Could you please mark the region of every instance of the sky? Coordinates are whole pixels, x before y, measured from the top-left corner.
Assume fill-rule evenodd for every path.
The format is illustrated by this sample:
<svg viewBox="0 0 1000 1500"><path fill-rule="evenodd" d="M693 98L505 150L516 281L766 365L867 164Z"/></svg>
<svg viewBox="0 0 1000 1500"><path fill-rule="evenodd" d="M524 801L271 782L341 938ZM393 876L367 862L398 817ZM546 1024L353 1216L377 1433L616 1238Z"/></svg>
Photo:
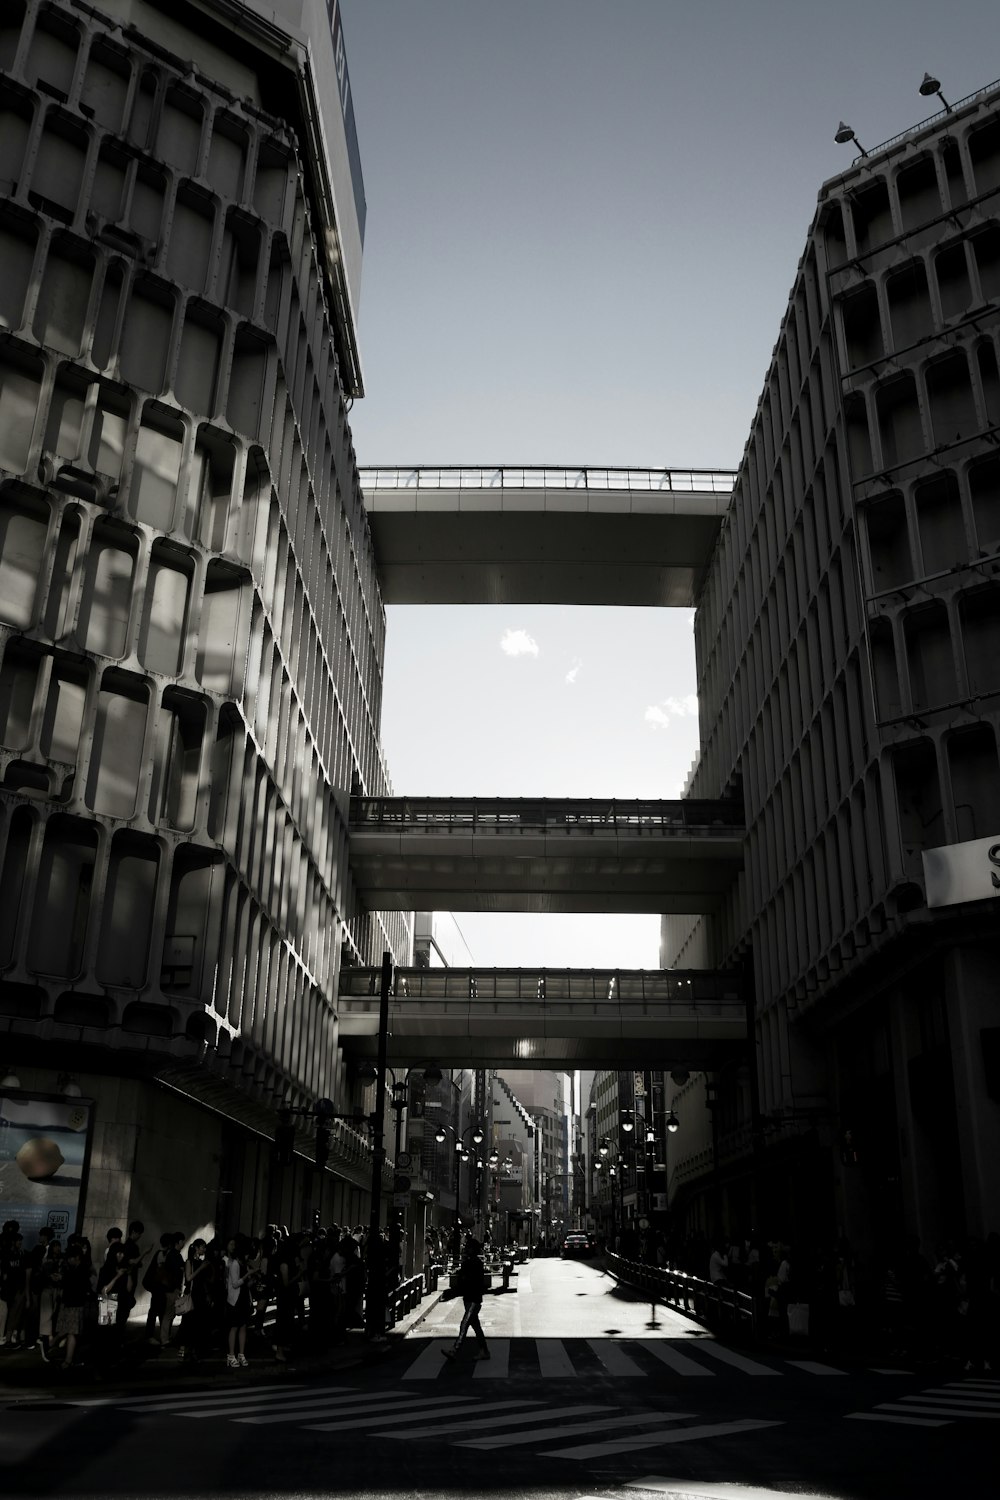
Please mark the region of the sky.
<svg viewBox="0 0 1000 1500"><path fill-rule="evenodd" d="M1000 70L996 6L986 0L838 0L492 0L340 0L368 207L359 332L366 393L350 414L358 464L570 464L734 468L739 464L822 181L849 167L856 152L832 139L844 119L869 151L940 107L917 93L924 71L933 71L950 103L990 83ZM394 788L399 794L677 797L699 744L690 610L396 607L389 608L382 732ZM479 964L656 967L657 918L462 916L458 921Z"/></svg>

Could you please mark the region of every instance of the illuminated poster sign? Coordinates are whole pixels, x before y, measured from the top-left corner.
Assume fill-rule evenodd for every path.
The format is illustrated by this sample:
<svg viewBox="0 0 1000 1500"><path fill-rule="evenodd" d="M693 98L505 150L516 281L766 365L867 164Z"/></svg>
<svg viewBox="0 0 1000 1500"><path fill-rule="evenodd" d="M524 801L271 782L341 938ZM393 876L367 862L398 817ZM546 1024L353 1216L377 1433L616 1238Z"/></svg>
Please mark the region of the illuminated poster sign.
<svg viewBox="0 0 1000 1500"><path fill-rule="evenodd" d="M922 855L928 907L942 906L1000 896L1000 833L990 837L924 851Z"/></svg>
<svg viewBox="0 0 1000 1500"><path fill-rule="evenodd" d="M339 0L325 0L333 44L337 87L343 120L352 179L352 185L362 245L364 240L366 209L360 155L340 12Z"/></svg>
<svg viewBox="0 0 1000 1500"><path fill-rule="evenodd" d="M50 1226L61 1239L79 1228L94 1106L92 1100L55 1095L35 1095L20 1091L0 1095L0 1221L18 1220L26 1249L35 1245L39 1228Z"/></svg>

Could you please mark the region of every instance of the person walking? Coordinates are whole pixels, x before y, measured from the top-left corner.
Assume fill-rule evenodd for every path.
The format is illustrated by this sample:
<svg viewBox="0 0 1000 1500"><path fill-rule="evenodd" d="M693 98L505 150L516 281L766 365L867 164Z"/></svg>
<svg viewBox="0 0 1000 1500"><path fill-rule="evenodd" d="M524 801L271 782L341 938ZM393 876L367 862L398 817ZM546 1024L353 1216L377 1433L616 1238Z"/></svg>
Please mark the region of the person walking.
<svg viewBox="0 0 1000 1500"><path fill-rule="evenodd" d="M479 1316L486 1287L485 1269L481 1257L481 1244L476 1238L469 1236L465 1242L457 1275L458 1289L463 1299L464 1312L457 1338L453 1346L442 1351L445 1357L452 1360L457 1357L466 1335L471 1327L477 1341L477 1348L474 1358L478 1360L491 1358Z"/></svg>

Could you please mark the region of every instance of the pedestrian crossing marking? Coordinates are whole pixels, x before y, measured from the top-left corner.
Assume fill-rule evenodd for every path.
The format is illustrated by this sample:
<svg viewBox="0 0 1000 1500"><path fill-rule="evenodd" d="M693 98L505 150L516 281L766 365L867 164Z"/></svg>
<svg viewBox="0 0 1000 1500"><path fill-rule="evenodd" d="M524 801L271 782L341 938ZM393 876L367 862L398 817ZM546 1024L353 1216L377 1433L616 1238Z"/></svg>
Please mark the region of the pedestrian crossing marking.
<svg viewBox="0 0 1000 1500"><path fill-rule="evenodd" d="M72 1404L81 1407L107 1407L145 1409L152 1411L189 1403L202 1397L258 1395L270 1393L281 1393L305 1389L304 1384L285 1381L279 1384L255 1385L238 1390L235 1386L230 1390L221 1390L217 1387L203 1387L187 1391L184 1395L177 1395L170 1397L154 1397L150 1391L141 1396L127 1397L72 1398ZM347 1390L347 1387L327 1387L330 1391Z"/></svg>
<svg viewBox="0 0 1000 1500"><path fill-rule="evenodd" d="M899 1403L880 1403L875 1410L909 1413L931 1416L948 1417L962 1417L968 1419L991 1420L1000 1420L1000 1410L983 1411L966 1408L958 1409L940 1404L917 1402L917 1397L913 1402Z"/></svg>
<svg viewBox="0 0 1000 1500"><path fill-rule="evenodd" d="M463 1415L473 1408L473 1403L468 1400L457 1400L453 1398L438 1398L430 1400L423 1400L411 1411L410 1418L404 1418L397 1414L361 1419L356 1415L342 1421L321 1424L303 1423L303 1430L328 1433L348 1430L356 1432L360 1429L367 1432L386 1427L399 1427L401 1421L422 1421L425 1417L431 1421L437 1416ZM437 1407L436 1411L427 1409Z"/></svg>
<svg viewBox="0 0 1000 1500"><path fill-rule="evenodd" d="M803 1375L818 1379L849 1378L865 1372L852 1372L817 1360L770 1357L772 1364L745 1354L709 1338L661 1339L645 1338L623 1339L604 1338L573 1341L587 1346L609 1376L618 1379L649 1379L654 1372L648 1365L653 1360L677 1377L687 1379L726 1376L758 1378ZM512 1356L522 1361L533 1351L541 1379L572 1379L581 1376L573 1361L579 1357L560 1338L493 1338L489 1340L490 1359L476 1363L471 1372L474 1379L509 1379ZM439 1379L452 1366L441 1355L455 1344L452 1338L428 1338L399 1378L404 1381ZM473 1343L467 1340L458 1354L462 1364L472 1363ZM913 1372L868 1369L867 1373L907 1375ZM963 1389L972 1382L962 1381Z"/></svg>
<svg viewBox="0 0 1000 1500"><path fill-rule="evenodd" d="M724 1423L713 1423L632 1437L628 1437L563 1449L543 1450L541 1457L567 1458L579 1461L633 1451L648 1447L675 1444L711 1437L719 1437L777 1426L784 1423L776 1421L745 1419ZM669 1420L669 1414L664 1414L664 1419Z"/></svg>
<svg viewBox="0 0 1000 1500"><path fill-rule="evenodd" d="M940 1420L885 1414L881 1414L877 1412L856 1412L847 1414L848 1419L880 1422L934 1428L942 1427L951 1424L946 1420Z"/></svg>
<svg viewBox="0 0 1000 1500"><path fill-rule="evenodd" d="M601 1363L613 1377L628 1377L643 1376L644 1372L621 1348L618 1344L610 1340L589 1339L585 1341Z"/></svg>
<svg viewBox="0 0 1000 1500"><path fill-rule="evenodd" d="M805 1373L814 1374L818 1376L845 1376L846 1372L819 1362L804 1360L789 1360L785 1362Z"/></svg>
<svg viewBox="0 0 1000 1500"><path fill-rule="evenodd" d="M712 1340L698 1340L698 1351L735 1368L748 1375L756 1377L777 1376L779 1372L746 1357Z"/></svg>
<svg viewBox="0 0 1000 1500"><path fill-rule="evenodd" d="M505 1406L525 1406L526 1402L508 1402L504 1403L489 1403L476 1408L476 1416L470 1420L436 1424L433 1432L415 1433L411 1431L382 1433L382 1437L393 1441L412 1441L418 1437L432 1438L443 1432L479 1431L484 1429L514 1426L528 1422L547 1422L556 1417L564 1418L571 1416L594 1415L611 1410L606 1405L596 1406L581 1405L547 1409L542 1411L482 1419L479 1414L483 1411L498 1410Z"/></svg>
<svg viewBox="0 0 1000 1500"><path fill-rule="evenodd" d="M687 1377L705 1377L714 1378L715 1373L680 1353L671 1344L661 1340L640 1340L640 1346L646 1351L665 1364L677 1374Z"/></svg>
<svg viewBox="0 0 1000 1500"><path fill-rule="evenodd" d="M496 1338L489 1341L490 1359L479 1362L473 1372L474 1378L506 1378L509 1374L509 1357L511 1340L507 1338Z"/></svg>
<svg viewBox="0 0 1000 1500"><path fill-rule="evenodd" d="M557 1339L541 1339L536 1342L541 1378L576 1378L578 1374L562 1342Z"/></svg>
<svg viewBox="0 0 1000 1500"><path fill-rule="evenodd" d="M1000 1392L996 1393L977 1391L964 1392L953 1387L932 1388L921 1393L921 1397L932 1397L938 1400L973 1404L984 1407L991 1406L1000 1406Z"/></svg>
<svg viewBox="0 0 1000 1500"><path fill-rule="evenodd" d="M541 1439L547 1441L556 1438L583 1435L607 1428L619 1429L628 1426L649 1426L659 1422L682 1420L696 1414L688 1413L648 1413L630 1416L617 1412L606 1418L571 1424L539 1432L511 1434L467 1440L456 1445L464 1448L487 1449L527 1444ZM575 1454L580 1450L572 1449L566 1451ZM544 1414L539 1414L539 1420L543 1420Z"/></svg>
<svg viewBox="0 0 1000 1500"><path fill-rule="evenodd" d="M400 1377L405 1380L434 1379L441 1375L447 1363L443 1358L443 1351L452 1345L452 1340L438 1338L430 1340L414 1361Z"/></svg>
<svg viewBox="0 0 1000 1500"><path fill-rule="evenodd" d="M332 1401L326 1398L311 1400L291 1409L268 1415L245 1415L233 1418L239 1423L258 1425L270 1425L295 1421L303 1418L314 1421L326 1415L333 1417L350 1415L357 1420L363 1419L369 1411L373 1415L396 1411L403 1413L417 1407L421 1409L450 1400L463 1399L452 1397L425 1398L409 1394L394 1397L390 1395L376 1400L370 1397L361 1402L344 1403L338 1400ZM468 1398L470 1406L474 1405L473 1398Z"/></svg>

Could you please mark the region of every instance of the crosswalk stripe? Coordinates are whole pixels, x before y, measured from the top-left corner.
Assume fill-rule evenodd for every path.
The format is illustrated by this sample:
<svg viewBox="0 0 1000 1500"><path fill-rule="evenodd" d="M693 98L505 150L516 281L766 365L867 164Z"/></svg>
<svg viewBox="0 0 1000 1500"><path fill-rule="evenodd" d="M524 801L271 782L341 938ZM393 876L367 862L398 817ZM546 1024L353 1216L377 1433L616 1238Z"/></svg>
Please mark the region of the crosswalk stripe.
<svg viewBox="0 0 1000 1500"><path fill-rule="evenodd" d="M665 1341L655 1340L639 1340L640 1346L679 1375L690 1377L715 1377L715 1372L706 1368L682 1354L672 1345Z"/></svg>
<svg viewBox="0 0 1000 1500"><path fill-rule="evenodd" d="M1000 1392L1000 1381L966 1378L962 1380L950 1383L957 1388Z"/></svg>
<svg viewBox="0 0 1000 1500"><path fill-rule="evenodd" d="M847 1375L845 1371L818 1362L807 1360L785 1360L786 1363L805 1372L819 1376L842 1376Z"/></svg>
<svg viewBox="0 0 1000 1500"><path fill-rule="evenodd" d="M587 1339L587 1344L607 1371L614 1377L642 1377L644 1372L617 1344L609 1340L601 1340Z"/></svg>
<svg viewBox="0 0 1000 1500"><path fill-rule="evenodd" d="M961 1392L953 1387L932 1388L919 1394L923 1397L931 1397L942 1400L974 1404L984 1408L991 1406L1000 1408L1000 1393L976 1392Z"/></svg>
<svg viewBox="0 0 1000 1500"><path fill-rule="evenodd" d="M248 1391L238 1395L221 1392L204 1394L200 1399L189 1394L182 1398L153 1402L131 1408L133 1414L179 1413L188 1407L192 1414L208 1416L225 1415L230 1411L268 1410L320 1396L325 1399L348 1394L349 1387L302 1387L295 1390L261 1396L255 1391Z"/></svg>
<svg viewBox="0 0 1000 1500"><path fill-rule="evenodd" d="M503 1407L524 1406L526 1402L503 1402L487 1404L476 1409L476 1415L471 1420L457 1421L440 1424L423 1434L416 1434L412 1431L382 1433L383 1438L396 1441L413 1441L416 1436L436 1437L439 1433L475 1431L522 1425L526 1422L547 1422L552 1418L596 1414L610 1410L606 1405L598 1406L579 1405L533 1411L529 1413L522 1411L514 1415L484 1419L478 1414L483 1411L498 1410Z"/></svg>
<svg viewBox="0 0 1000 1500"><path fill-rule="evenodd" d="M941 1420L865 1412L846 1413L847 1419L870 1421L927 1427L939 1427L951 1424L946 1420Z"/></svg>
<svg viewBox="0 0 1000 1500"><path fill-rule="evenodd" d="M777 1376L779 1372L735 1352L713 1340L703 1339L697 1341L697 1348L699 1352L742 1371L748 1375L758 1377Z"/></svg>
<svg viewBox="0 0 1000 1500"><path fill-rule="evenodd" d="M675 1444L711 1437L720 1437L784 1424L776 1421L746 1419L727 1423L715 1423L629 1438L613 1439L609 1441L556 1450L543 1450L540 1456L565 1458L579 1460L612 1455L648 1447Z"/></svg>
<svg viewBox="0 0 1000 1500"><path fill-rule="evenodd" d="M915 1372L911 1370L896 1368L874 1367L869 1367L869 1372L884 1375L894 1375L904 1376L911 1375Z"/></svg>
<svg viewBox="0 0 1000 1500"><path fill-rule="evenodd" d="M468 1440L454 1445L465 1448L486 1449L522 1445L543 1440L580 1435L611 1427L618 1428L628 1426L653 1425L660 1422L681 1420L695 1414L689 1413L651 1413L629 1416L616 1412L610 1417L525 1433L518 1433Z"/></svg>
<svg viewBox="0 0 1000 1500"><path fill-rule="evenodd" d="M463 1415L476 1406L472 1399L461 1400L451 1397L428 1399L420 1398L407 1419L395 1414L361 1421L356 1416L340 1422L316 1424L303 1424L304 1430L319 1432L358 1431L361 1427L365 1432L388 1426L399 1426L400 1422L423 1420L425 1416L432 1421L437 1416Z"/></svg>
<svg viewBox="0 0 1000 1500"><path fill-rule="evenodd" d="M441 1352L452 1345L453 1340L445 1339L433 1339L425 1346L417 1357L401 1376L403 1380L437 1379L446 1365Z"/></svg>
<svg viewBox="0 0 1000 1500"><path fill-rule="evenodd" d="M145 1395L123 1398L112 1397L78 1398L72 1400L73 1405L81 1407L101 1407L112 1406L124 1408L147 1406L175 1405L196 1400L200 1397L212 1397L219 1394L218 1387L203 1387L188 1391L185 1395L171 1398L153 1398L148 1391ZM284 1381L279 1384L262 1385L258 1384L246 1387L243 1393L255 1396L270 1392L282 1392L303 1388L302 1384ZM329 1389L341 1389L336 1386Z"/></svg>
<svg viewBox="0 0 1000 1500"><path fill-rule="evenodd" d="M349 1416L360 1424L369 1416L378 1416L385 1413L398 1412L402 1415L413 1408L415 1404L422 1406L426 1404L425 1399L409 1394L391 1398L370 1398L362 1404L354 1403L345 1406L340 1401L316 1398L293 1408L274 1413L234 1417L237 1423L251 1425L271 1425L305 1419L314 1421L326 1416L332 1418ZM456 1399L443 1397L438 1400Z"/></svg>
<svg viewBox="0 0 1000 1500"><path fill-rule="evenodd" d="M574 1367L568 1353L559 1339L541 1339L535 1344L542 1378L576 1378L578 1373Z"/></svg>
<svg viewBox="0 0 1000 1500"><path fill-rule="evenodd" d="M473 1372L474 1378L504 1378L508 1376L509 1370L510 1338L498 1338L490 1341L489 1346L491 1358L477 1363Z"/></svg>
<svg viewBox="0 0 1000 1500"><path fill-rule="evenodd" d="M923 1402L915 1403L880 1403L876 1409L880 1410L906 1413L910 1412L923 1415L957 1417L985 1420L1000 1420L1000 1411L983 1411L975 1409L950 1407L941 1403Z"/></svg>

